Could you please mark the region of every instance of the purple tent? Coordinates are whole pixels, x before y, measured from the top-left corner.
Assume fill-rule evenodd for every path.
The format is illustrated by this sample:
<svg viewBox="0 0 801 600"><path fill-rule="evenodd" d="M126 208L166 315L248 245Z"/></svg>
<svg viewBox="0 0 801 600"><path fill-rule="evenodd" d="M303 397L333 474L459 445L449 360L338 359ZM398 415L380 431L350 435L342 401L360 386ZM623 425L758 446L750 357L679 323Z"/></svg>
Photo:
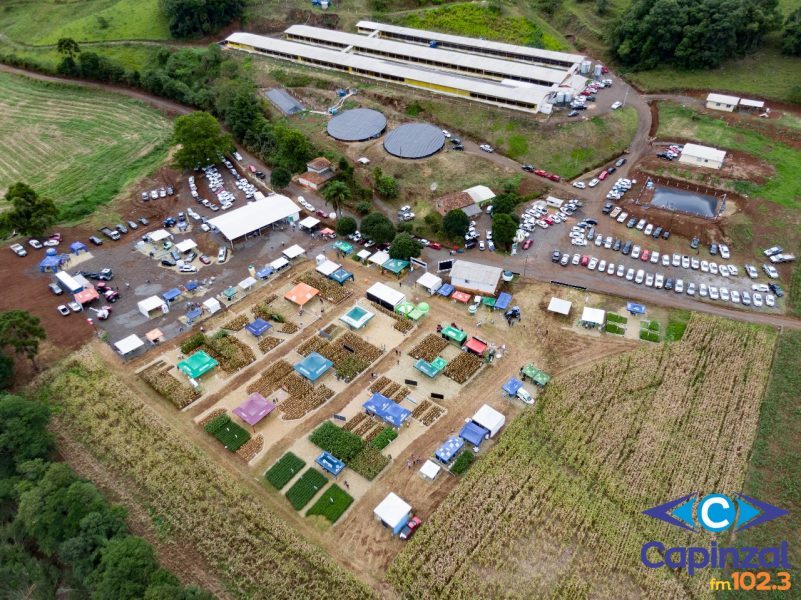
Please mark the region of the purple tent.
<svg viewBox="0 0 801 600"><path fill-rule="evenodd" d="M260 393L252 393L245 402L233 410L233 413L240 417L245 422L253 426L275 409L275 404L267 400Z"/></svg>

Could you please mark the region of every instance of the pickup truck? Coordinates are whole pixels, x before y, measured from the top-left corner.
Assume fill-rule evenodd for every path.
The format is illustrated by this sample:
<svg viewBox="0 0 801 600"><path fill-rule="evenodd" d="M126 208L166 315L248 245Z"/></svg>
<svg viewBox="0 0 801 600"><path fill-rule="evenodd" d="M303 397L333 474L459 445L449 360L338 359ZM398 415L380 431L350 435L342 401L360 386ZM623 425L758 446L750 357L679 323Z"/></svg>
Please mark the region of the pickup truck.
<svg viewBox="0 0 801 600"><path fill-rule="evenodd" d="M98 230L111 240L120 240L121 234L117 231L111 229L107 227L104 227Z"/></svg>

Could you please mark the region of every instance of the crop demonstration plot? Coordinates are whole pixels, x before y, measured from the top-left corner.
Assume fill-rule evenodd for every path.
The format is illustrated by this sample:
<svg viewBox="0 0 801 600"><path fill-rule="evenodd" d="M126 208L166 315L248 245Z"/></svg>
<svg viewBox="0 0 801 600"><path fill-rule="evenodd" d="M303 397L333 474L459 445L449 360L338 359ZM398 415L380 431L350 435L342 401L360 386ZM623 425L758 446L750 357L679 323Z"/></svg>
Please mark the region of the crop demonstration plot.
<svg viewBox="0 0 801 600"><path fill-rule="evenodd" d="M327 519L330 523L334 524L353 502L353 498L346 492L337 485L333 484L328 488L308 511L306 516L320 515Z"/></svg>
<svg viewBox="0 0 801 600"><path fill-rule="evenodd" d="M42 195L52 198L60 208L62 220L74 220L90 213L98 205L108 202L130 182L153 171L166 157L171 130L171 122L157 111L129 98L93 90L43 82L0 72L0 195L15 181L23 179Z"/></svg>
<svg viewBox="0 0 801 600"><path fill-rule="evenodd" d="M460 484L396 558L387 575L404 597L497 598L514 589L516 597L682 598L703 595L710 579L662 569L646 569L640 561L641 544L657 539L669 546L704 546L712 537L687 532L642 515L640 511L692 492L742 489L749 450L755 437L762 398L767 383L776 335L772 330L696 314L691 320L681 341L670 344L652 345L567 373L549 384L534 408L516 419L488 455L475 463Z"/></svg>
<svg viewBox="0 0 801 600"><path fill-rule="evenodd" d="M265 475L266 480L279 491L307 464L301 459L290 452L288 452L268 470Z"/></svg>
<svg viewBox="0 0 801 600"><path fill-rule="evenodd" d="M327 478L314 468L309 468L291 488L287 491L286 496L292 506L297 510L301 510L322 487L327 483Z"/></svg>

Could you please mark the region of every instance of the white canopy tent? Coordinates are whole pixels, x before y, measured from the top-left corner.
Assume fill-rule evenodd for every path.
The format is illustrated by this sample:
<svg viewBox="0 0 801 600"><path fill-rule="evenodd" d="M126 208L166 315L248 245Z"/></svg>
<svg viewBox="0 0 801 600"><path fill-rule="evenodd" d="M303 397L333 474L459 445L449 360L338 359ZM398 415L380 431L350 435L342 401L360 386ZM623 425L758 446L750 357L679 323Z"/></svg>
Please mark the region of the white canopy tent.
<svg viewBox="0 0 801 600"><path fill-rule="evenodd" d="M390 310L393 310L399 305L406 300L406 296L401 292L378 281L370 287L366 292L366 297Z"/></svg>
<svg viewBox="0 0 801 600"><path fill-rule="evenodd" d="M291 246L283 251L282 253L284 257L290 260L298 257L305 254L305 249L296 244L296 245Z"/></svg>
<svg viewBox="0 0 801 600"><path fill-rule="evenodd" d="M305 218L298 223L298 226L303 229L312 230L320 224L320 220L316 218L310 216Z"/></svg>
<svg viewBox="0 0 801 600"><path fill-rule="evenodd" d="M197 244L191 239L186 239L176 244L175 247L179 252L184 253L188 252L193 249L197 247Z"/></svg>
<svg viewBox="0 0 801 600"><path fill-rule="evenodd" d="M424 479L433 480L437 477L441 469L442 468L431 460L427 460L420 469L419 471L421 475Z"/></svg>
<svg viewBox="0 0 801 600"><path fill-rule="evenodd" d="M212 315L222 309L221 304L218 299L211 297L213 298L209 298L202 303L204 308Z"/></svg>
<svg viewBox="0 0 801 600"><path fill-rule="evenodd" d="M434 274L426 272L415 282L432 294L438 289L442 286L442 279Z"/></svg>
<svg viewBox="0 0 801 600"><path fill-rule="evenodd" d="M243 280L238 284L240 288L244 290L248 290L253 287L257 281L255 278L251 277L247 277L247 278Z"/></svg>
<svg viewBox="0 0 801 600"><path fill-rule="evenodd" d="M379 520L394 531L402 525L411 512L412 507L393 492L390 492L385 498L374 510L374 516Z"/></svg>
<svg viewBox="0 0 801 600"><path fill-rule="evenodd" d="M554 297L552 297L549 303L547 311L553 312L564 315L568 315L572 306L572 302L568 301Z"/></svg>
<svg viewBox="0 0 801 600"><path fill-rule="evenodd" d="M151 317L151 312L158 309L160 314L169 312L169 308L167 302L159 296L154 295L138 302L138 308L141 314L147 318Z"/></svg>
<svg viewBox="0 0 801 600"><path fill-rule="evenodd" d="M601 309L594 308L588 307L584 307L582 314L581 320L582 322L597 325L603 325L605 321L605 311Z"/></svg>
<svg viewBox="0 0 801 600"><path fill-rule="evenodd" d="M289 264L288 260L282 257L271 262L270 265L273 269L277 271L288 266Z"/></svg>
<svg viewBox="0 0 801 600"><path fill-rule="evenodd" d="M155 243L172 237L170 233L164 229L158 229L148 234L148 237L151 242Z"/></svg>
<svg viewBox="0 0 801 600"><path fill-rule="evenodd" d="M483 404L473 417L472 421L490 431L490 437L494 437L498 433L505 423L505 417L503 414L486 404Z"/></svg>
<svg viewBox="0 0 801 600"><path fill-rule="evenodd" d="M230 242L254 234L260 234L263 229L275 223L285 220L293 221L298 219L300 208L285 196L276 194L260 198L255 194L256 201L250 202L239 208L210 220L209 223L218 229L223 236Z"/></svg>
<svg viewBox="0 0 801 600"><path fill-rule="evenodd" d="M136 350L144 345L144 341L135 334L132 334L114 344L115 347L120 354L124 356Z"/></svg>
<svg viewBox="0 0 801 600"><path fill-rule="evenodd" d="M339 269L341 265L327 259L316 267L316 271L327 277Z"/></svg>
<svg viewBox="0 0 801 600"><path fill-rule="evenodd" d="M368 259L372 254L369 250L363 249L358 252L356 256L361 260L363 261Z"/></svg>
<svg viewBox="0 0 801 600"><path fill-rule="evenodd" d="M384 251L380 251L375 253L369 258L369 262L379 265L382 265L390 259L388 252Z"/></svg>

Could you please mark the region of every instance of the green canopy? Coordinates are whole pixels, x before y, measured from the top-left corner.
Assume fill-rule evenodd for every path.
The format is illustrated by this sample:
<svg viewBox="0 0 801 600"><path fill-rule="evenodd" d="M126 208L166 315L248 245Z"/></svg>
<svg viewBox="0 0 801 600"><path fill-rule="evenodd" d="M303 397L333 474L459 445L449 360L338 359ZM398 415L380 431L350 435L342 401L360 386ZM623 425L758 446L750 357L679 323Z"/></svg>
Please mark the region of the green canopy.
<svg viewBox="0 0 801 600"><path fill-rule="evenodd" d="M223 295L229 300L237 293L237 289L232 286L223 291Z"/></svg>
<svg viewBox="0 0 801 600"><path fill-rule="evenodd" d="M529 378L537 384L541 386L545 386L550 380L551 376L540 370L533 365L529 363L523 367L523 375Z"/></svg>
<svg viewBox="0 0 801 600"><path fill-rule="evenodd" d="M184 374L191 378L196 379L220 364L203 350L199 350L186 359L178 363L177 367Z"/></svg>
<svg viewBox="0 0 801 600"><path fill-rule="evenodd" d="M343 253L348 254L353 251L353 246L350 244L341 240L339 240L333 244L334 247Z"/></svg>
<svg viewBox="0 0 801 600"><path fill-rule="evenodd" d="M395 308L395 312L400 314L407 315L412 312L415 308L413 303L408 302L404 302Z"/></svg>
<svg viewBox="0 0 801 600"><path fill-rule="evenodd" d="M416 321L425 316L425 313L416 308L415 308L407 314L408 317L414 321Z"/></svg>
<svg viewBox="0 0 801 600"><path fill-rule="evenodd" d="M493 297L488 297L483 297L482 302L482 304L486 306L493 307L495 306L496 299Z"/></svg>
<svg viewBox="0 0 801 600"><path fill-rule="evenodd" d="M398 259L390 259L382 264L381 268L389 271L395 274L399 274L410 265L409 261Z"/></svg>
<svg viewBox="0 0 801 600"><path fill-rule="evenodd" d="M417 309L423 313L425 313L429 312L430 308L429 304L425 302L422 302L417 305Z"/></svg>
<svg viewBox="0 0 801 600"><path fill-rule="evenodd" d="M458 329L450 325L449 325L442 329L441 333L443 337L452 341L456 342L460 344L464 342L467 338L467 334L465 332Z"/></svg>

